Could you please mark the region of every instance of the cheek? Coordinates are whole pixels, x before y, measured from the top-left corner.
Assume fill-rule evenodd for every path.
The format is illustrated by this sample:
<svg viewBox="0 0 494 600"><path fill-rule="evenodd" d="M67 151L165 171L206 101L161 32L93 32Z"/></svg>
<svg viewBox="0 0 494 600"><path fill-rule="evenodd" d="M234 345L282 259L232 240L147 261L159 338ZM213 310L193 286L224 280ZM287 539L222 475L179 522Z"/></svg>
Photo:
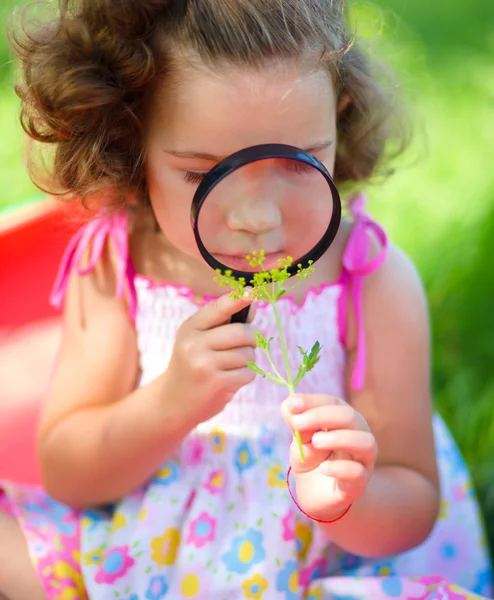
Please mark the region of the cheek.
<svg viewBox="0 0 494 600"><path fill-rule="evenodd" d="M148 189L150 200L158 225L169 242L181 251L194 256L200 256L196 245L190 220L190 214L191 200L193 196L193 187L176 180L173 176L167 177L162 176L152 177L151 173L148 179Z"/></svg>

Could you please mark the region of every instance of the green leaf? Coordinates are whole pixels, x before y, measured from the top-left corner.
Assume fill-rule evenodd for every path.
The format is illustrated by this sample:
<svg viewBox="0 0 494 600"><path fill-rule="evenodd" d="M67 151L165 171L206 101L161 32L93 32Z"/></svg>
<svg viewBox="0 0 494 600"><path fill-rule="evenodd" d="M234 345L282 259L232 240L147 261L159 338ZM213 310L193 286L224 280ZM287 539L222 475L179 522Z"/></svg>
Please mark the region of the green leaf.
<svg viewBox="0 0 494 600"><path fill-rule="evenodd" d="M277 300L286 295L287 291L288 290L281 288L283 289L278 290L275 297L276 299Z"/></svg>
<svg viewBox="0 0 494 600"><path fill-rule="evenodd" d="M249 361L246 366L254 372L262 376L262 377L266 377L267 375L264 371L253 362Z"/></svg>

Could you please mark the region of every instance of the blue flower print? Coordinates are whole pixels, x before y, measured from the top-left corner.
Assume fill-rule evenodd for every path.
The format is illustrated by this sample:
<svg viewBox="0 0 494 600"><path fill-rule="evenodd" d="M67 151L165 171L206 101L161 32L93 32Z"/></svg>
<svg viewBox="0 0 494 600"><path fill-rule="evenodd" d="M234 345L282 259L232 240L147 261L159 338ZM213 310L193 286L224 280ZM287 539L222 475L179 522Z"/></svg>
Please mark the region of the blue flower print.
<svg viewBox="0 0 494 600"><path fill-rule="evenodd" d="M285 600L297 600L299 596L299 575L296 561L288 561L282 570L278 573L276 581L276 590L285 593Z"/></svg>
<svg viewBox="0 0 494 600"><path fill-rule="evenodd" d="M274 430L268 429L263 425L261 429L260 436L260 443L259 441L260 448L260 452L262 456L271 456L274 450L275 442L275 434Z"/></svg>
<svg viewBox="0 0 494 600"><path fill-rule="evenodd" d="M145 596L149 600L160 600L165 597L169 589L166 580L163 576L154 576L150 581Z"/></svg>
<svg viewBox="0 0 494 600"><path fill-rule="evenodd" d="M246 440L240 443L235 452L235 460L234 458L235 465L239 473L241 473L247 470L253 466L255 462L251 449Z"/></svg>
<svg viewBox="0 0 494 600"><path fill-rule="evenodd" d="M25 508L30 514L28 518L29 524L42 528L48 521L52 522L60 533L67 536L73 536L76 532L79 522L77 515L72 509L47 497L44 500L44 504L25 503Z"/></svg>
<svg viewBox="0 0 494 600"><path fill-rule="evenodd" d="M392 576L396 575L394 567L393 562L389 561L384 561L378 563L374 565L372 571L372 575L377 576Z"/></svg>
<svg viewBox="0 0 494 600"><path fill-rule="evenodd" d="M103 511L92 509L84 511L82 519L82 526L85 532L89 534L93 532L97 527L101 523L107 520L107 517Z"/></svg>
<svg viewBox="0 0 494 600"><path fill-rule="evenodd" d="M178 480L180 474L180 470L178 464L174 462L169 462L164 465L156 474L153 483L165 487Z"/></svg>
<svg viewBox="0 0 494 600"><path fill-rule="evenodd" d="M139 599L138 595L134 594L127 599L125 600L139 600Z"/></svg>
<svg viewBox="0 0 494 600"><path fill-rule="evenodd" d="M357 569L362 566L364 561L362 558L352 554L344 553L341 559L340 568L345 576L353 575Z"/></svg>
<svg viewBox="0 0 494 600"><path fill-rule="evenodd" d="M265 551L263 545L263 533L250 528L246 533L233 539L230 550L222 556L222 560L229 571L241 574L245 574L250 570L252 566L261 562L265 559Z"/></svg>
<svg viewBox="0 0 494 600"><path fill-rule="evenodd" d="M477 594L484 596L489 596L491 592L492 580L492 574L491 569L487 568L482 571L478 572L476 582L474 587L472 591Z"/></svg>

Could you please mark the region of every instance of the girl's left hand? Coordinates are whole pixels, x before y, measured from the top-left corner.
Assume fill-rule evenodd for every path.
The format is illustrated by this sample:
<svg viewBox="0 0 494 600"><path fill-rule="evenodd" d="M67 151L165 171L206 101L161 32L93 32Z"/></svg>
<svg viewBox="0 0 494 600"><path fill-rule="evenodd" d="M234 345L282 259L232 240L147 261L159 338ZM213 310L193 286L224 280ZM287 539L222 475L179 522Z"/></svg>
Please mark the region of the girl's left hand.
<svg viewBox="0 0 494 600"><path fill-rule="evenodd" d="M372 474L377 454L376 441L369 428L365 419L343 400L327 395L312 395L304 394L290 397L282 404L282 414L285 421L292 431L298 430L301 436L305 461L302 462L297 442L294 437L290 450L290 462L296 485L294 493L300 506L307 514L316 519L326 521L335 519L360 497L364 494Z"/></svg>

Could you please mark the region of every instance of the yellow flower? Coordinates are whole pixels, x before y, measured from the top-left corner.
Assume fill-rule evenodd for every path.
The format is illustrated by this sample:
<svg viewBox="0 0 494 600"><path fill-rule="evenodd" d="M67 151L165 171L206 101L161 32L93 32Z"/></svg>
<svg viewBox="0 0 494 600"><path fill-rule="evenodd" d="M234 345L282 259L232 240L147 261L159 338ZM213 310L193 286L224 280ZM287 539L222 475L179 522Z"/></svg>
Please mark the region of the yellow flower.
<svg viewBox="0 0 494 600"><path fill-rule="evenodd" d="M318 584L317 586L309 591L307 598L307 600L321 600L323 597L322 587Z"/></svg>
<svg viewBox="0 0 494 600"><path fill-rule="evenodd" d="M225 432L217 428L210 432L210 438L213 449L214 452L219 454L223 453L226 436Z"/></svg>
<svg viewBox="0 0 494 600"><path fill-rule="evenodd" d="M447 518L448 514L449 502L445 499L441 499L440 503L438 519L443 520Z"/></svg>
<svg viewBox="0 0 494 600"><path fill-rule="evenodd" d="M120 529L124 527L127 523L126 517L121 513L117 512L114 516L112 522L112 528L111 532L113 533Z"/></svg>
<svg viewBox="0 0 494 600"><path fill-rule="evenodd" d="M244 593L244 598L251 600L262 600L264 592L268 587L268 581L259 574L254 574L253 577L243 582L242 586Z"/></svg>
<svg viewBox="0 0 494 600"><path fill-rule="evenodd" d="M391 568L387 565L383 565L385 566L380 567L377 572L376 575L379 576L387 576L392 574L391 572Z"/></svg>
<svg viewBox="0 0 494 600"><path fill-rule="evenodd" d="M313 537L313 532L311 528L307 525L303 523L297 523L295 527L295 536L297 543L297 556L300 560L304 560L306 556L312 541Z"/></svg>
<svg viewBox="0 0 494 600"><path fill-rule="evenodd" d="M188 573L190 574L186 574L182 580L181 587L181 591L182 595L186 598L191 598L196 597L200 590L200 583L199 579L197 575L193 573Z"/></svg>
<svg viewBox="0 0 494 600"><path fill-rule="evenodd" d="M138 521L142 521L146 518L147 514L147 509L146 507L142 507L139 513L138 517Z"/></svg>
<svg viewBox="0 0 494 600"><path fill-rule="evenodd" d="M286 488L286 478L284 470L278 465L277 465L270 468L268 472L268 482L269 486L273 487Z"/></svg>
<svg viewBox="0 0 494 600"><path fill-rule="evenodd" d="M99 550L93 550L93 551L86 553L84 557L84 561L86 565L100 565L103 561L105 556L103 551Z"/></svg>
<svg viewBox="0 0 494 600"><path fill-rule="evenodd" d="M82 599L86 598L84 583L81 573L79 572L67 562L63 561L59 561L54 565L53 572L55 580L65 579L72 582L73 586L67 587L68 591L64 590L60 600L70 600L78 598ZM73 591L75 592L75 596L73 595Z"/></svg>
<svg viewBox="0 0 494 600"><path fill-rule="evenodd" d="M181 539L180 532L178 529L172 527L167 529L163 535L156 537L151 540L152 560L159 566L170 566L174 564L176 560Z"/></svg>

